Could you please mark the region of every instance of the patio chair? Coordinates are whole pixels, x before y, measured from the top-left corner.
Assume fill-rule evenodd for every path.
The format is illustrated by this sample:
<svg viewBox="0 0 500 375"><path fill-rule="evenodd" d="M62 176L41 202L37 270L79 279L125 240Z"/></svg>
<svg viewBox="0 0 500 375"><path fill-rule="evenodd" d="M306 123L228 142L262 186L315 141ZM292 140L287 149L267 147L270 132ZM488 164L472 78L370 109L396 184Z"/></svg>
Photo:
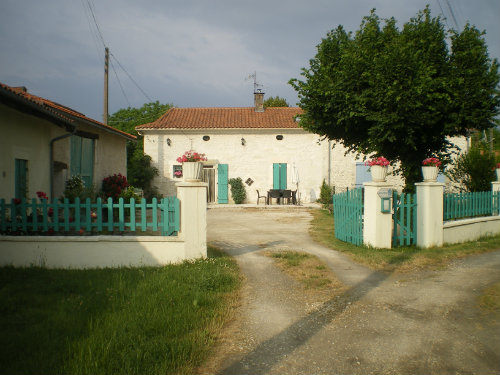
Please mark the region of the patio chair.
<svg viewBox="0 0 500 375"><path fill-rule="evenodd" d="M292 191L290 190L283 190L282 196L281 196L283 204L285 204L285 200L286 200L286 204L290 204L290 200L292 199Z"/></svg>
<svg viewBox="0 0 500 375"><path fill-rule="evenodd" d="M256 190L258 195L257 201L257 205L259 204L259 200L263 198L265 202L266 206L268 204L267 200L267 196L265 195L260 195L259 190Z"/></svg>

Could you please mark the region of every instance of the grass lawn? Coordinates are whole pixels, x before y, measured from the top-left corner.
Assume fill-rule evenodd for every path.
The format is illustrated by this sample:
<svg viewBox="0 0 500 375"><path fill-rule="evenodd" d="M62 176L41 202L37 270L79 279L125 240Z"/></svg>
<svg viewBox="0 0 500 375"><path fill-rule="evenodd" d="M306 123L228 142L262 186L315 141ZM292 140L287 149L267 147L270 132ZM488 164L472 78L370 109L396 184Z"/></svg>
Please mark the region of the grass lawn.
<svg viewBox="0 0 500 375"><path fill-rule="evenodd" d="M209 259L162 267L79 270L51 270L40 268L0 267L0 373L123 374L191 373L204 359L229 313L238 293L239 277L236 263L229 257L209 248Z"/></svg>
<svg viewBox="0 0 500 375"><path fill-rule="evenodd" d="M424 249L413 246L398 247L390 249L376 249L363 246L356 246L336 239L334 235L334 226L333 215L327 210L312 210L313 219L309 231L312 238L316 241L324 246L346 253L356 261L364 264L374 269L389 271L397 271L402 272L429 267L442 267L450 260L456 258L500 249L500 236L484 238L476 241L459 244L447 245L440 248L436 247Z"/></svg>

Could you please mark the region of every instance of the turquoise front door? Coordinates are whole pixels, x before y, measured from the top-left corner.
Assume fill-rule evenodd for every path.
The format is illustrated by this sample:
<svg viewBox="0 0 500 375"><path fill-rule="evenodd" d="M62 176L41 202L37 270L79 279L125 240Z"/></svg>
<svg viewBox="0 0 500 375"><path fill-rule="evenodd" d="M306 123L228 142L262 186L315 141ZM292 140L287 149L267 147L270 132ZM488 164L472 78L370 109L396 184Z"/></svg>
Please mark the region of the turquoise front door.
<svg viewBox="0 0 500 375"><path fill-rule="evenodd" d="M218 167L218 203L221 204L227 204L228 202L228 164L219 164Z"/></svg>
<svg viewBox="0 0 500 375"><path fill-rule="evenodd" d="M273 163L273 189L279 190L283 190L287 189L287 164L285 163Z"/></svg>

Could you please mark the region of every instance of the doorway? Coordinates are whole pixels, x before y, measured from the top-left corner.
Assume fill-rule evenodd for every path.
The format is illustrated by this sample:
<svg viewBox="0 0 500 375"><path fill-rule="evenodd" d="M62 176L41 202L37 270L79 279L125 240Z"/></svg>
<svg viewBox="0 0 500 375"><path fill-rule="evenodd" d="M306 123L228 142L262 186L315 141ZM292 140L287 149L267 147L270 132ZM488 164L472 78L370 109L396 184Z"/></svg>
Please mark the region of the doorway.
<svg viewBox="0 0 500 375"><path fill-rule="evenodd" d="M212 165L208 166L204 166L203 168L202 177L202 181L208 183L207 196L207 203L216 203L216 187L215 178L216 174L215 171L215 167Z"/></svg>

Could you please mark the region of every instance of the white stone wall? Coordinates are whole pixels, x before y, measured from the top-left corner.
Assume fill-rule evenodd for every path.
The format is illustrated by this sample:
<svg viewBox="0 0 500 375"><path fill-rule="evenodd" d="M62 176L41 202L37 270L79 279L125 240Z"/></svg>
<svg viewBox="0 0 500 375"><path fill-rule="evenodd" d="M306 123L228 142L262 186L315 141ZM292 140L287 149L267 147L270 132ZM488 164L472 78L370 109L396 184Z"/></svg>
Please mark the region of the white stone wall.
<svg viewBox="0 0 500 375"><path fill-rule="evenodd" d="M180 156L186 151L191 149L207 155L208 159L207 165L228 164L228 178L235 178L240 177L245 182L249 177L254 181L251 186L245 185L247 194L247 202L252 203L256 202L257 196L256 189L262 193L273 188L273 163L287 163L287 188L293 190L297 189L302 201L307 202L315 201L319 196L319 191L323 178L326 178L328 170L328 142L317 143L319 137L299 129L223 130L208 129L204 131L144 131L144 151L151 156L154 164L159 170L159 177L155 180L155 184L165 196L174 193L174 187L173 183L180 180L173 177L173 165L178 165L176 158ZM202 136L210 136L210 141L204 141ZM276 135L283 135L283 140L277 140ZM166 142L170 138L170 147ZM242 146L242 137L246 142Z"/></svg>

